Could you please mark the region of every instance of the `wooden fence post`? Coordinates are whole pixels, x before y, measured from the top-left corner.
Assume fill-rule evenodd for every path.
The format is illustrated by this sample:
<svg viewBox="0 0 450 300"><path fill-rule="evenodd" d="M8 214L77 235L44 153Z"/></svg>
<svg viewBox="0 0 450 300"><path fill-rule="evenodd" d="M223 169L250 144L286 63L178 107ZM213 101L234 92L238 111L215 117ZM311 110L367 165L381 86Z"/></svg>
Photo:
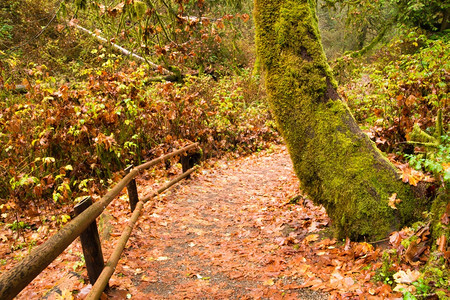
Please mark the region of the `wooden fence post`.
<svg viewBox="0 0 450 300"><path fill-rule="evenodd" d="M85 231L80 234L80 238L82 246L85 261L88 273L89 280L92 285L94 284L101 273L104 267L104 262L96 221L94 220L86 229ZM93 202L90 196L87 196L76 205L75 204L74 210L76 215L80 214L86 209L91 206Z"/></svg>
<svg viewBox="0 0 450 300"><path fill-rule="evenodd" d="M127 186L127 190L129 198L130 205L131 211L132 212L135 210L136 206L139 201L138 195L136 181L134 177L128 184ZM132 170L133 166L134 165L131 165L124 170L128 173Z"/></svg>
<svg viewBox="0 0 450 300"><path fill-rule="evenodd" d="M194 167L194 166L200 162L202 155L200 152L191 153L187 152L183 154L181 154L180 161L180 162L182 166L182 171L183 173ZM190 175L185 178L190 179Z"/></svg>

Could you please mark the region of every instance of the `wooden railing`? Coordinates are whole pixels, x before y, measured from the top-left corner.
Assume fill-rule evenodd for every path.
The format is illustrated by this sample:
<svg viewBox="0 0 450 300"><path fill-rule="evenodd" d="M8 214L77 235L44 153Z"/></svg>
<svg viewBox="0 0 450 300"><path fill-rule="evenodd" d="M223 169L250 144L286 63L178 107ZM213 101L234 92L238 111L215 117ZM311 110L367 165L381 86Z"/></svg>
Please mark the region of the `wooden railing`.
<svg viewBox="0 0 450 300"><path fill-rule="evenodd" d="M113 273L128 239L145 203L184 178L190 175L195 169L191 168L186 171L183 163L183 173L150 195L138 200L135 177L142 171L172 157L184 154L198 147L197 143L186 147L128 170L128 174L99 200L93 204L89 197L85 198L75 208L76 217L45 242L37 247L19 263L0 277L0 299L5 300L13 299L18 294L54 260L80 235L83 247L83 253L88 256L85 260L90 281L93 286L86 299L98 299L108 283L109 279ZM109 260L104 265L96 223L96 219L111 202L125 187L127 187L131 209L133 213Z"/></svg>

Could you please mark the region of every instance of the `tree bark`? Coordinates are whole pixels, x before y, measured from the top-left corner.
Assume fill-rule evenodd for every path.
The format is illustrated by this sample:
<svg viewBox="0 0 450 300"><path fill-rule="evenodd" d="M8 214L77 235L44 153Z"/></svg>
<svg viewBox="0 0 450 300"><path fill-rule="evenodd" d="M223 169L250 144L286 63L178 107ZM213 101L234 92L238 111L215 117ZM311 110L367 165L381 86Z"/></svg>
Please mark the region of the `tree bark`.
<svg viewBox="0 0 450 300"><path fill-rule="evenodd" d="M378 239L385 236L391 231L416 218L420 209L424 204L415 199L411 189L399 179L396 169L382 154L359 128L347 107L340 99L336 91L337 84L328 65L322 48L315 10L315 0L255 0L254 16L256 25L256 38L259 66L264 71L270 106L279 128L287 144L295 171L301 182L301 187L312 199L316 203L324 206L332 220L338 237ZM400 200L395 209L388 205L389 199L395 192Z"/></svg>

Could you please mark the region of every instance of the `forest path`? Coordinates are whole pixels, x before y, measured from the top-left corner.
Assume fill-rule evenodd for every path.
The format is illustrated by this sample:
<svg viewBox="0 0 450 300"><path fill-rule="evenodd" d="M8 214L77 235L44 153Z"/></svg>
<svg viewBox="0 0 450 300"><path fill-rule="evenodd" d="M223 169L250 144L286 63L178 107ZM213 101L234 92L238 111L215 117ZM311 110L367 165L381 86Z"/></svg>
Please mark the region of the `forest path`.
<svg viewBox="0 0 450 300"><path fill-rule="evenodd" d="M310 200L302 195L285 146L273 146L268 150L236 159L223 159L207 164L194 173L192 180L183 181L155 199L154 205L147 203L109 282L111 288L102 299L325 299L349 299L353 298L376 299L401 298L401 293L393 293L390 285L371 280L382 266L381 248L375 248L369 243L346 240L345 244L326 236L329 231L329 220L323 207L314 206ZM81 244L75 241L15 299L83 299L93 286L87 284L86 268L83 262ZM105 211L98 221L105 261L109 258L130 216L128 198L125 191ZM161 177L152 173L166 171L155 169L137 179L141 197L152 192L164 184ZM11 268L13 262L27 254L27 248L15 252L2 268ZM169 172L173 175L181 171L179 166L173 165ZM297 204L290 203L292 199L298 200Z"/></svg>
<svg viewBox="0 0 450 300"><path fill-rule="evenodd" d="M323 209L312 206L307 199L304 206L288 204L291 198L298 195L298 181L294 174L289 156L284 146L277 146L270 150L234 160L219 160L212 169L201 169L192 180L185 181L159 198L160 202L152 209L144 212L110 283L113 288L112 294L129 293L136 299L249 299L258 298L327 299L327 295L301 287L304 268L304 257L306 248L300 246L305 237L327 225L328 221Z"/></svg>

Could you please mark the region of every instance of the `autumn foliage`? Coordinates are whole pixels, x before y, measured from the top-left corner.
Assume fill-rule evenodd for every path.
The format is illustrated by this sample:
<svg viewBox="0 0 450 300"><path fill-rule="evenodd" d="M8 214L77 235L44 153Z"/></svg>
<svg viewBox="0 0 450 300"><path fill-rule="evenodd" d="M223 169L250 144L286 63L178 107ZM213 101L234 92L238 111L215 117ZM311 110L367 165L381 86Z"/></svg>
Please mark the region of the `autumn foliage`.
<svg viewBox="0 0 450 300"><path fill-rule="evenodd" d="M129 164L137 164L190 141L200 143L205 158L217 155L226 151L250 152L265 148L267 142L277 140L277 134L267 119L268 113L263 103L255 96L263 93L256 82L246 75L232 79L224 78L217 82L208 76L187 78L184 85L169 82L152 85L146 85L147 74L145 68L135 67L115 72L101 71L87 75L85 82L59 84L46 74L44 67L38 67L30 71L36 79L35 85L25 81L29 92L24 96L15 95L10 92L1 108L2 122L2 139L1 166L2 180L0 197L16 199L20 205L26 205L29 199L47 199L52 197L55 202L65 202L79 195L98 192L102 188L101 183Z"/></svg>

